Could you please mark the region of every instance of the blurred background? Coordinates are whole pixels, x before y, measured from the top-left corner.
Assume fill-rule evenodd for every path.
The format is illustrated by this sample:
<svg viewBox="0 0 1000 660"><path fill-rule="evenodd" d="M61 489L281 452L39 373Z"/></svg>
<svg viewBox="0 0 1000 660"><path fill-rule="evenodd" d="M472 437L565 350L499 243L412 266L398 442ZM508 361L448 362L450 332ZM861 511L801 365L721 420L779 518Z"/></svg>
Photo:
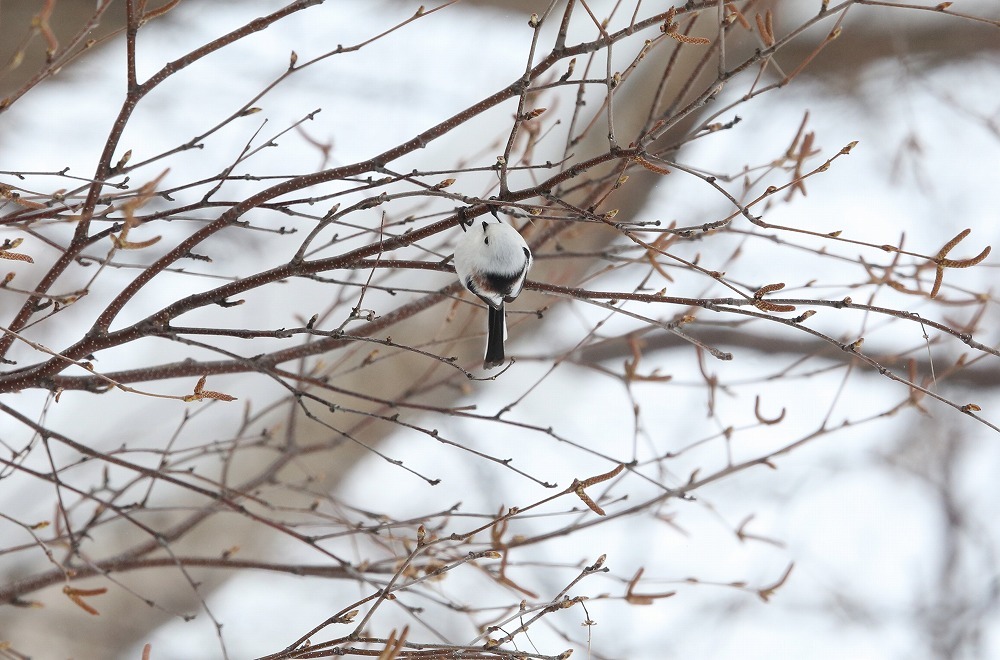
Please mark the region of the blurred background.
<svg viewBox="0 0 1000 660"><path fill-rule="evenodd" d="M938 11L859 2L830 5L778 0L678 14L679 29L716 43L720 16L729 18L724 65L754 62L688 113L684 106L716 84L719 48L673 40L654 25L579 56L569 79L595 83L560 86L565 60L537 80L527 108L547 108L519 131L513 154L540 167L509 172L513 192L607 150L608 71L626 72L613 103L616 140L624 148L668 119L653 169L600 170L500 213L525 232L536 254L531 280L557 287L702 299L739 297L782 282L766 299L851 300L872 310L797 303L793 314L734 304L719 310L532 290L510 306L512 366L494 379L477 380L485 313L453 289L447 270L346 269L278 280L239 295L245 304L199 308L175 320L184 327L278 329L353 330L447 291L374 336L384 344L353 344L282 365L299 376L252 371L210 376L206 386L239 400L182 402L117 391L4 390L0 490L0 652L9 657L135 658L148 643L153 658L262 657L307 636L313 644L349 633L353 625L316 626L398 578L413 582L367 619L364 638L383 639L407 626L413 643L482 647L484 629L527 657L660 658L986 658L1000 656L998 434L996 258L945 272L940 294L931 299L935 254L964 228L972 232L947 256L968 259L1000 239L993 188L1000 171L1000 10L994 0L956 2ZM53 286L59 313L41 309L8 352L8 375L72 344L141 271L223 212L276 182L372 158L486 99L524 75L532 47L531 13L542 16L533 65L554 49L565 2L458 2L416 17L419 2L317 3L182 68L140 100L109 162L130 151L127 191L152 182L170 194L145 200L128 240L161 239L146 249L114 252L110 239L93 243ZM16 276L0 292L0 322L5 328L70 243L77 213L126 95L125 2L58 2L0 2L0 96L9 99L0 117L1 235L34 262L3 261ZM241 225L210 236L186 259L157 275L117 316L111 330L134 324L174 301L288 262L310 234L308 258L327 258L426 226L498 191L498 168L518 105L516 94L376 172L297 190L246 212ZM139 83L186 54L289 3L182 1L142 26L135 44ZM146 337L92 356L99 373L250 357L323 338L203 336ZM565 40L570 46L622 30L667 8L593 0L576 4ZM194 493L107 460L89 460L59 437L214 491L224 489L258 515L253 520ZM442 263L459 235L453 227L379 257ZM622 463L629 469L587 489L606 517L571 493L489 528L510 507L525 508ZM325 217L382 191L368 177L410 174L386 201L324 224ZM118 231L129 200L108 186L92 231ZM193 366L185 377L136 381L141 391L184 397L198 378ZM420 523L436 540L486 527L461 543L441 543L407 564ZM46 64L46 49L68 45L96 42L55 70ZM765 193L819 167L854 141L858 145L797 187ZM589 598L534 621L530 617L564 596ZM768 12L774 36L789 41L766 60ZM504 558L465 562L467 551L499 550ZM764 226L741 217L733 200L763 217ZM453 198L425 190L448 177ZM593 219L614 207L619 228ZM602 556L606 571L575 579ZM320 60L287 76L292 50L298 64ZM990 349L963 344L963 332Z"/></svg>

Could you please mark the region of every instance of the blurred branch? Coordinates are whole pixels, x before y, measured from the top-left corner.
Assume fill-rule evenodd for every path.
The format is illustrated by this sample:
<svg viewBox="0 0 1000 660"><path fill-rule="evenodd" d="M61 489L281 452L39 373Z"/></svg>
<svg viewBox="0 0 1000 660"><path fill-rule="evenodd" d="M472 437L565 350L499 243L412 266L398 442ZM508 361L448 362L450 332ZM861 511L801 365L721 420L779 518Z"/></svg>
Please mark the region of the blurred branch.
<svg viewBox="0 0 1000 660"><path fill-rule="evenodd" d="M744 327L718 328L700 326L689 331L701 341L712 346L724 346L734 350L736 360L740 359L740 349L767 356L785 355L803 359L796 363L801 366L814 361L843 364L856 360L853 356L822 340L755 333ZM584 347L573 357L574 361L583 364L614 363L635 356L631 341L639 339L643 355L651 356L657 352L691 348L690 343L670 333L657 332L650 329L637 332L626 337L605 339ZM869 349L868 354L880 364L889 367L901 367L924 375L937 371L938 383L949 383L961 387L991 388L1000 386L1000 372L988 366L975 367L964 365L959 369L947 370L947 363L935 365L926 357L877 352Z"/></svg>

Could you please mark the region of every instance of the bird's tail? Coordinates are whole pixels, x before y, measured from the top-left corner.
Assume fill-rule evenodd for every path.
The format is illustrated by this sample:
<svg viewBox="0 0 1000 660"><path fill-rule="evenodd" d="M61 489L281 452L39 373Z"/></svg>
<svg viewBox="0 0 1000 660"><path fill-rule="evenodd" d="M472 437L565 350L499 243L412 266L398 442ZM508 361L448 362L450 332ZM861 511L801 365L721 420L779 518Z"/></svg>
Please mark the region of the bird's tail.
<svg viewBox="0 0 1000 660"><path fill-rule="evenodd" d="M492 369L501 365L505 361L504 346L504 340L506 336L505 309L502 303L498 308L488 307L488 335L486 351L483 365L484 369Z"/></svg>

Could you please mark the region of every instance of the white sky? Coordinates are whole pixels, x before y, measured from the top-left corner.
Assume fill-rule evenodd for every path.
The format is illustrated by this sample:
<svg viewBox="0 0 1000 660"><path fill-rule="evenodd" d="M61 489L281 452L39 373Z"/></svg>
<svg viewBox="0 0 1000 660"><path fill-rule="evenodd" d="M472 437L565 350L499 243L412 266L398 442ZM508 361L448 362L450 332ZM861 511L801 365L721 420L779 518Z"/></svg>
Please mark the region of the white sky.
<svg viewBox="0 0 1000 660"><path fill-rule="evenodd" d="M944 423L946 436L962 437L964 453L955 491L975 538L963 539L957 592L988 604L980 657L1000 657L1000 621L995 604L1000 528L999 442L995 433L930 401L935 423L911 413L831 433L777 461L778 472L757 467L697 491L697 502L672 502L663 508L685 532L647 518L625 518L542 546L516 560L587 564L604 552L615 577L585 579L578 593L622 592L624 579L645 566L645 591L678 589L678 595L649 607L594 601L589 607L594 654L618 658L933 658L919 610L948 607L937 583L943 547L940 501L925 481L885 461L897 452L933 466L939 441L919 431ZM808 185L809 196L769 211L767 221L894 243L905 230L910 249L930 254L965 226L974 228L968 245L1000 245L1000 228L993 194L1000 161L996 63L973 60L903 77L895 66L877 66L863 78L868 102L832 94L823 83L804 84L737 109L744 121L736 130L703 140L682 155L685 163L712 170L759 163L792 137L805 108L825 158L855 139L855 151ZM513 80L521 71L529 32L519 18L465 7L428 18L355 54L340 56L286 83L258 104L264 109L213 138L231 146L217 151L233 154L265 117L269 135L317 107L324 109L306 128L317 139L334 141L334 162L358 161L413 135ZM715 419L705 417L705 394L691 350L651 354L643 367L675 375L671 387L636 385L634 394L642 409L641 458L753 422L753 395L761 392L764 415L787 408L787 420L778 426L738 432L732 453L748 458L809 433L829 409L831 426L884 409L907 395L904 389L859 369L836 400L844 372L774 382L738 384L775 369L766 356L737 350L733 362L707 362L732 393L720 395ZM220 119L284 69L291 48L303 61L335 45L364 39L407 13L390 3L326 3L219 54L178 78L185 91L166 85L145 101L121 145L134 151L133 160L155 153ZM533 387L538 388L512 414L623 460L632 459L631 403L619 383L567 363L548 375L544 365L522 360L499 381L476 385L469 399L485 411L497 410ZM120 77L108 79L106 62L122 55L111 48L64 82L34 91L8 117L19 129L0 138L0 169L89 171L108 126L90 123L121 96ZM479 512L536 500L546 493L505 472L422 438L400 435L384 451L445 483L433 489L376 459L355 474L343 492L366 491L365 507L404 518L463 502L463 511ZM209 598L234 659L281 648L355 595L355 586L246 572ZM480 450L507 457L560 484L609 469L608 462L540 435L500 433L491 425L444 419L440 430ZM249 2L242 6L208 3L176 10L185 30L145 29L140 40L141 77L176 55L276 3ZM721 208L719 195L675 173L651 198L644 216L693 225ZM798 286L818 276L816 255L786 249L780 263L755 258L738 262L733 278ZM167 625L151 639L157 658L213 657L218 646L209 620ZM572 345L603 313L581 305L557 314L542 334L512 342L514 354L539 355L553 340ZM115 399L71 394L50 419L57 428L86 408L96 423L79 434L116 440L132 422L101 426L116 407ZM257 170L313 171L319 158L303 141L290 135ZM668 485L682 483L694 466L721 466L726 444L717 438L669 463ZM795 562L793 576L767 605L749 593L715 586L681 584L686 578L765 585ZM514 602L475 577L456 572L442 588L466 602ZM870 336L870 347L920 346L920 327L896 322ZM518 575L546 595L555 594L576 571L523 567ZM310 293L269 293L275 328L292 322ZM948 282L987 291L995 277L995 257L980 268L950 275ZM197 152L174 163L168 182L219 169ZM836 286L813 295L841 296L864 275L854 263L822 278ZM849 321L824 308L815 323L840 339L860 329L860 315ZM657 491L632 478L609 490L634 504ZM576 608L552 620L575 639L584 639L583 612ZM919 136L922 153L892 175L893 164L908 136ZM552 653L569 645L540 626L531 635L540 651ZM738 542L731 530L752 514L749 531L782 543ZM976 392L974 398L995 424L1000 396ZM836 253L884 262L884 255L845 245ZM154 309L155 297L128 310L123 322ZM473 630L443 627L456 643L473 638ZM994 121L992 129L957 108L976 108ZM286 560L316 561L316 557L289 545ZM162 296L176 295L177 281L163 278ZM395 485L381 494L365 485L385 480ZM132 357L103 357L106 370ZM978 337L987 344L1000 343L1000 332ZM912 304L887 295L875 304ZM475 154L468 143L441 146ZM27 409L39 402L21 394ZM50 139L36 142L43 126ZM406 165L420 167L421 154Z"/></svg>

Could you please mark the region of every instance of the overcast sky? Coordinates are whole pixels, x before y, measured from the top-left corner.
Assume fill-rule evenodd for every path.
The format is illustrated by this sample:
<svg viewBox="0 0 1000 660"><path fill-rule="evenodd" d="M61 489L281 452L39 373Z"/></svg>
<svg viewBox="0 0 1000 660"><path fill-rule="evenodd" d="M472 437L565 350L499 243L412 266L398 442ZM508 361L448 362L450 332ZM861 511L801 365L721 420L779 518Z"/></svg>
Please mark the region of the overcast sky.
<svg viewBox="0 0 1000 660"><path fill-rule="evenodd" d="M778 471L756 467L698 490L695 502L672 501L659 511L674 524L625 518L539 546L530 561L574 565L606 554L614 576L583 583L585 593L622 592L625 579L644 566L648 587L679 594L649 607L594 601L588 612L598 623L589 632L595 655L618 658L939 658L931 640L945 636L928 622L952 619L955 628L981 623L980 657L1000 657L1000 617L996 609L1000 506L1000 441L989 429L927 400L933 419L912 412L834 431L778 460ZM768 210L767 222L862 236L869 242L897 243L905 231L910 249L930 255L960 230L972 226L974 245L1000 245L995 186L999 174L1000 67L981 58L929 67L904 58L870 67L856 96L840 93L836 84L812 80L738 108L742 121L735 130L701 140L682 154L683 163L712 172L758 163L773 145L790 142L806 109L824 158L856 139L858 148L808 185L808 195ZM809 434L826 416L829 428L884 410L908 395L905 388L864 370L816 359L785 380L760 381L778 370L772 356L732 346L732 362L706 362L722 384L714 417L706 416L705 384L692 350L651 352L643 366L674 375L671 387L635 385L631 394L643 412L634 448L632 401L619 382L570 363L555 369L530 359L555 342L572 346L607 313L581 304L555 311L544 332L518 336L509 349L524 358L496 382L475 386L465 402L496 411L535 388L512 412L518 420L554 429L580 446L464 420L443 420L440 429L487 453L511 457L562 484L612 467L584 449L592 447L619 460L645 459L707 439L656 476L669 486L683 483L694 466L721 467L730 456L746 459ZM317 107L323 110L306 128L311 137L333 143L333 163L360 161L423 130L515 79L524 68L526 27L520 18L470 6L444 11L369 47L291 79L257 104L264 110L216 137L235 153L264 117L272 133ZM166 85L146 100L121 144L139 156L159 152L218 120L281 72L293 48L303 60L338 43L353 43L384 29L403 13L385 3L327 3L218 54L178 79L185 91ZM1 136L0 170L55 170L66 166L85 177L108 131L107 99L121 99L121 77L106 61L121 61L120 49L108 48L66 80L34 90L3 120L18 128ZM378 459L357 470L343 492L366 489L368 508L404 518L462 502L463 510L480 512L535 501L545 492L513 475L424 439L400 434L383 451L436 477L449 477L433 489ZM209 597L234 659L281 648L346 601L343 585L246 572ZM825 288L810 295L842 298L861 277L855 245L837 245L846 264L788 246L780 263L750 257L734 266L733 278L766 283L782 279L793 290L818 277ZM206 3L176 9L183 31L153 24L142 33L140 79L180 52L244 21L268 2L250 8ZM726 202L708 187L672 180L656 187L642 217L693 225L718 214ZM874 354L922 344L921 327L824 311L816 324L841 340L863 332ZM943 441L956 443L960 457L950 478L969 537L957 540L955 584L940 584L949 547L936 472ZM215 629L205 617L164 626L151 640L157 658L210 657L217 645ZM49 417L54 427L67 426L86 408L94 426L78 433L116 443L122 428L108 400L76 393ZM256 171L307 172L320 167L317 151L295 135L258 158ZM685 578L766 585L795 563L790 579L768 604L740 589L684 583ZM524 567L525 580L547 595L557 593L574 571ZM719 434L728 424L738 429L752 424L756 393L766 416L788 411L781 426L741 429L730 446ZM992 289L996 258L949 281L979 292ZM483 581L457 572L441 588L468 601L474 590L499 598ZM190 179L219 167L196 153L173 162L170 177ZM632 504L656 495L656 488L633 478L608 491ZM306 306L294 292L275 302L275 327ZM975 401L995 424L1000 397L992 390L975 393ZM539 649L562 648L556 632L539 627L531 635ZM726 249L764 250L763 241L734 234ZM560 629L582 640L580 612L557 620ZM752 515L751 533L772 541L739 541L731 531ZM452 642L468 642L477 633L471 628L446 628ZM317 559L289 542L287 562ZM21 394L28 414L42 399ZM889 294L874 304L910 305ZM978 337L987 344L1000 343L1000 331ZM129 358L108 356L105 369ZM614 273L599 283L614 290ZM384 480L392 489L364 488ZM945 389L959 399L973 393ZM131 408L130 421L146 414Z"/></svg>

